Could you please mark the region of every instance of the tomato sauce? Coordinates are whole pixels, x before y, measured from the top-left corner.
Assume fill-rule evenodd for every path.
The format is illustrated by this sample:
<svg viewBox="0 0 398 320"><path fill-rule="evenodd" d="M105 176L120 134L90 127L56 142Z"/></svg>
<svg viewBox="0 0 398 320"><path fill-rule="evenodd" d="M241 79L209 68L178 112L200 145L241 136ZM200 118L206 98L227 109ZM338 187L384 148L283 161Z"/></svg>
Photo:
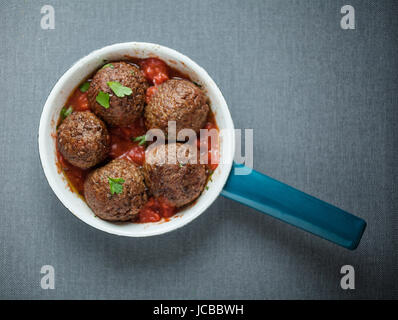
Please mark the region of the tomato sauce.
<svg viewBox="0 0 398 320"><path fill-rule="evenodd" d="M141 167L145 160L145 155L146 143L141 143L135 138L144 136L147 132L143 116L127 127L107 127L111 138L111 147L108 159L105 163L117 158L125 158L135 163ZM146 103L150 101L151 97L156 91L158 85L169 79L177 78L190 80L188 76L169 66L164 62L156 58L140 59L129 57L127 62L134 64L142 70L150 86L147 90L146 97ZM166 220L175 214L178 210L173 206L164 198L157 198L151 197L141 210L135 222L141 223L156 222L162 220ZM84 181L87 176L94 168L84 170L74 166L69 163L56 148L57 156L57 164L64 174L72 190L84 197ZM214 114L210 111L206 125L204 129L216 129L217 135L216 139L212 140L209 135L197 139L197 145L200 151L202 146L207 150L205 155L208 159L208 167L210 173L216 169L219 161L218 128L215 119ZM66 108L72 107L73 111L89 111L90 109L86 91L82 92L78 86L68 99L65 105ZM62 120L61 115L58 121L58 127ZM90 78L85 81L91 81Z"/></svg>
<svg viewBox="0 0 398 320"><path fill-rule="evenodd" d="M72 106L73 110L76 111L86 111L90 110L87 95L87 91L83 93L78 89L77 88L69 99L66 105L67 106Z"/></svg>
<svg viewBox="0 0 398 320"><path fill-rule="evenodd" d="M147 105L149 103L152 96L156 91L157 90L157 86L152 86L148 88L146 92L146 101Z"/></svg>
<svg viewBox="0 0 398 320"><path fill-rule="evenodd" d="M58 147L57 149L57 153L58 165L59 167L64 173L67 178L68 184L70 188L72 191L76 191L79 195L83 196L84 188L84 182L86 177L90 170L88 168L87 170L79 168L75 166L74 166L67 161L58 150Z"/></svg>
<svg viewBox="0 0 398 320"><path fill-rule="evenodd" d="M200 154L201 159L207 161L208 166L211 171L214 171L218 167L219 163L219 145L218 132L219 130L214 117L214 113L210 113L208 117L207 123L203 129L207 129L208 130L206 134L202 134L197 140L197 144L198 150Z"/></svg>
<svg viewBox="0 0 398 320"><path fill-rule="evenodd" d="M111 159L120 158L126 158L132 161L141 166L144 162L145 158L145 147L139 144L139 142L134 142L133 139L137 137L145 135L146 130L143 118L139 118L135 123L127 127L111 127L109 131L111 139L111 150L109 154Z"/></svg>
<svg viewBox="0 0 398 320"><path fill-rule="evenodd" d="M176 213L176 208L172 205L164 198L157 198L151 197L149 200L140 211L137 222L142 223L155 222L159 221L163 218L169 218Z"/></svg>

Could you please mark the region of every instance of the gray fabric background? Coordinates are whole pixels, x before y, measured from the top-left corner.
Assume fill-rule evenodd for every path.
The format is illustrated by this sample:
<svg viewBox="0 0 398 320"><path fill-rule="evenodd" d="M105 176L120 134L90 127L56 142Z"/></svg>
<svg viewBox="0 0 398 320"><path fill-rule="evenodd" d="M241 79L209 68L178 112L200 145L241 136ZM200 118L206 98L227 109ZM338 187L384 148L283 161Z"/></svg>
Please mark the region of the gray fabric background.
<svg viewBox="0 0 398 320"><path fill-rule="evenodd" d="M1 32L0 59L1 110L0 115L0 167L1 183L0 208L0 298L35 299L104 299L169 298L218 299L397 298L397 119L397 20L398 6L392 1L138 1L8 1L0 0L0 28ZM351 252L289 226L244 206L221 197L199 218L184 228L162 236L139 239L121 238L95 230L77 219L62 206L48 185L40 165L37 142L39 118L46 98L58 78L77 60L93 50L109 44L126 41L146 41L166 45L188 55L206 69L221 89L228 103L237 128L253 128L255 133L254 164L256 169L366 219L368 227L359 248ZM347 2L356 8L357 29L345 31L340 28L340 8ZM351 291L340 290L340 267L350 263L356 268L356 289ZM56 290L40 289L40 267L46 264L54 265L56 275ZM46 3L55 7L55 30L40 30L40 9Z"/></svg>

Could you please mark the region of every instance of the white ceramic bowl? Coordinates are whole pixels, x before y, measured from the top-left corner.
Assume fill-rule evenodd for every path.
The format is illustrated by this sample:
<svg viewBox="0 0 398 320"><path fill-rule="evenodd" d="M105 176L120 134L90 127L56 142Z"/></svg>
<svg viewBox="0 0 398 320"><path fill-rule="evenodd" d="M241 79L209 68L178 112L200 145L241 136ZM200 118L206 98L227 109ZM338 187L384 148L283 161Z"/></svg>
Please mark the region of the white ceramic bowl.
<svg viewBox="0 0 398 320"><path fill-rule="evenodd" d="M150 43L131 42L111 45L95 51L76 62L58 81L52 90L45 104L41 115L38 139L40 156L43 169L50 186L63 204L77 217L86 223L100 230L117 235L136 237L151 236L168 232L179 228L193 220L206 210L219 195L229 175L234 154L234 126L225 100L217 86L206 71L185 55L166 47ZM176 69L190 76L192 80L200 83L211 101L211 107L215 115L218 126L224 133L220 138L220 164L212 176L212 180L208 185L209 189L204 191L195 204L176 214L170 221L144 224L124 223L112 223L99 219L79 196L71 191L62 173L58 172L56 161L55 137L56 125L60 111L75 88L106 61L126 60L128 56L140 58L158 57Z"/></svg>

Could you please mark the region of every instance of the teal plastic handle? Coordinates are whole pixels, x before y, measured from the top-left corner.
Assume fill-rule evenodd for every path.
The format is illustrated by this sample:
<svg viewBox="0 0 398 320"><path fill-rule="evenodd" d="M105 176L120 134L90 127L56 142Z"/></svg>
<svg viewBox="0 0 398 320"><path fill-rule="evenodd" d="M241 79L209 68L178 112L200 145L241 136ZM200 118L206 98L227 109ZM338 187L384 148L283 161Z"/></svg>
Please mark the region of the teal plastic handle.
<svg viewBox="0 0 398 320"><path fill-rule="evenodd" d="M235 168L247 168L242 165L234 164L231 173L221 194L226 197L235 200L297 227L351 250L357 248L366 226L366 222L362 219L355 216L334 206L309 195L254 170L249 175L234 175Z"/></svg>

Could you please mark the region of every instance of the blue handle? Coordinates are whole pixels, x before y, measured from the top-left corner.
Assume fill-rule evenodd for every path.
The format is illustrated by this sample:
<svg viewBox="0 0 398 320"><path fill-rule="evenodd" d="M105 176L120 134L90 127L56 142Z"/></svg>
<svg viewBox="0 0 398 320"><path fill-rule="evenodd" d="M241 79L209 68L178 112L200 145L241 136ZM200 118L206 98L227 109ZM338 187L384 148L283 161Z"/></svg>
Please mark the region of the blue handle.
<svg viewBox="0 0 398 320"><path fill-rule="evenodd" d="M242 165L234 164L231 173L221 194L226 197L235 200L297 227L326 239L348 249L353 250L357 247L359 243L366 226L366 222L362 219L280 182L254 170L249 175L234 175L235 168L248 169Z"/></svg>

